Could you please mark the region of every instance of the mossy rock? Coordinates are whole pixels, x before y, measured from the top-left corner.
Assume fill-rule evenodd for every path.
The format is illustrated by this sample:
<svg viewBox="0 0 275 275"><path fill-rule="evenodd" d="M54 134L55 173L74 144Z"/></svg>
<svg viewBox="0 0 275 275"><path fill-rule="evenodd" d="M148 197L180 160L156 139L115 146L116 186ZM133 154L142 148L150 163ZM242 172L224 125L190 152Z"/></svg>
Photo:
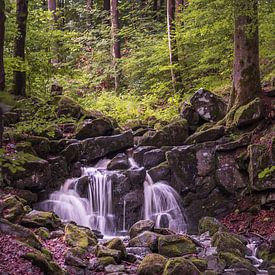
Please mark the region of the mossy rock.
<svg viewBox="0 0 275 275"><path fill-rule="evenodd" d="M116 263L116 262L114 258L110 256L106 256L104 257L100 257L99 260L99 264L105 267L106 266L113 264L114 266Z"/></svg>
<svg viewBox="0 0 275 275"><path fill-rule="evenodd" d="M148 247L153 252L157 252L158 248L158 240L161 235L154 232L146 231L131 239L130 238L128 245L130 247Z"/></svg>
<svg viewBox="0 0 275 275"><path fill-rule="evenodd" d="M129 231L130 238L133 238L137 236L141 233L145 231L153 231L155 223L154 221L150 220L141 220L132 225L132 226L129 230Z"/></svg>
<svg viewBox="0 0 275 275"><path fill-rule="evenodd" d="M82 228L70 223L67 223L65 227L65 234L64 239L65 237L65 241L69 246L76 247L80 247L86 249L89 245L93 246L97 244L97 240L96 238L89 229Z"/></svg>
<svg viewBox="0 0 275 275"><path fill-rule="evenodd" d="M17 151L21 151L25 153L30 153L28 154L36 155L36 153L32 146L33 145L29 142L25 142L23 141L16 144L16 149Z"/></svg>
<svg viewBox="0 0 275 275"><path fill-rule="evenodd" d="M40 237L43 240L45 240L50 238L50 232L47 228L43 227L40 227L38 228L34 231L36 235Z"/></svg>
<svg viewBox="0 0 275 275"><path fill-rule="evenodd" d="M119 250L107 248L103 246L97 246L96 252L96 256L100 258L103 257L109 257L109 256L115 259L115 260L118 264L121 260L122 258L122 252Z"/></svg>
<svg viewBox="0 0 275 275"><path fill-rule="evenodd" d="M56 263L52 261L47 260L46 256L39 252L31 252L24 255L23 256L25 259L30 260L33 264L37 266L47 275L64 275L65 273L63 269Z"/></svg>
<svg viewBox="0 0 275 275"><path fill-rule="evenodd" d="M79 119L81 117L85 114L85 112L83 108L76 102L71 98L66 96L60 96L62 97L57 97L58 102L57 105L57 113L60 117L62 115L69 116Z"/></svg>
<svg viewBox="0 0 275 275"><path fill-rule="evenodd" d="M200 275L202 274L193 263L186 259L182 257L176 257L178 258L173 258L168 260L165 266L165 268L163 274L164 275L177 275L181 274L196 275Z"/></svg>
<svg viewBox="0 0 275 275"><path fill-rule="evenodd" d="M25 226L28 227L35 227L33 228L41 227L45 227L52 230L52 229L56 229L61 225L61 221L59 217L54 213L53 212L49 212L39 211L33 210L33 211L27 214L23 219L21 223Z"/></svg>
<svg viewBox="0 0 275 275"><path fill-rule="evenodd" d="M240 107L236 110L234 115L233 124L239 128L250 125L261 119L262 115L262 109L261 102L260 98L257 98L245 105Z"/></svg>
<svg viewBox="0 0 275 275"><path fill-rule="evenodd" d="M207 260L200 258L190 258L189 260L196 266L198 270L202 272L206 270L208 265Z"/></svg>
<svg viewBox="0 0 275 275"><path fill-rule="evenodd" d="M12 195L7 195L2 199L0 199L0 214L3 218L8 220L9 221L17 223L21 223L20 222L25 214L24 205L18 196Z"/></svg>
<svg viewBox="0 0 275 275"><path fill-rule="evenodd" d="M39 250L42 248L42 244L41 243L35 234L29 229L17 224L14 224L10 222L7 220L0 218L0 232L14 236L20 240L21 241L29 245L34 248Z"/></svg>
<svg viewBox="0 0 275 275"><path fill-rule="evenodd" d="M183 256L188 254L192 254L196 252L196 246L193 241L189 238L185 236L177 235L168 235L164 236L160 236L158 240L158 253L164 256L171 257L176 257Z"/></svg>
<svg viewBox="0 0 275 275"><path fill-rule="evenodd" d="M257 269L252 265L250 261L233 253L227 252L223 252L218 254L219 259L224 261L225 262L227 267L230 268L230 267L235 266L241 267L249 270L255 273L255 274L257 273Z"/></svg>
<svg viewBox="0 0 275 275"><path fill-rule="evenodd" d="M244 243L237 238L232 234L225 232L217 232L213 235L212 240L212 246L217 247L217 251L220 252L230 252L240 256L245 256L245 255L248 250L248 249Z"/></svg>
<svg viewBox="0 0 275 275"><path fill-rule="evenodd" d="M212 236L218 231L226 231L226 227L219 222L216 218L212 217L202 217L204 218L200 219L198 227L199 234L202 234L208 231L210 235L211 236Z"/></svg>
<svg viewBox="0 0 275 275"><path fill-rule="evenodd" d="M164 257L158 254L149 254L147 255L146 255L140 264L138 268L137 273L139 275L155 275L162 274L162 273L164 270L165 265L167 261L168 260Z"/></svg>
<svg viewBox="0 0 275 275"><path fill-rule="evenodd" d="M126 249L126 248L122 240L121 239L117 237L117 238L112 239L105 244L107 248L112 249L113 249L121 251L122 258L125 258L127 256Z"/></svg>

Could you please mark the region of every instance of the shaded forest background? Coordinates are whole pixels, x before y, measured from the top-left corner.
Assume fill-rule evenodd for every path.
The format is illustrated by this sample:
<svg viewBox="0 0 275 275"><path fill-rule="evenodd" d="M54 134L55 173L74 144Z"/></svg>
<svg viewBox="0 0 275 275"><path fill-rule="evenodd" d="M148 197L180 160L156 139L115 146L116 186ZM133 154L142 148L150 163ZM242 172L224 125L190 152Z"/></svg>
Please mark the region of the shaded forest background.
<svg viewBox="0 0 275 275"><path fill-rule="evenodd" d="M116 37L120 40L121 56L114 65L111 49L113 43L109 7L102 1L58 1L56 11L49 11L47 1L31 0L28 4L28 12L25 61L14 57L14 41L17 34L15 1L6 1L6 19L5 50L4 54L6 77L6 92L0 95L3 101L13 101L9 93L13 88L13 72L17 70L26 71L26 93L29 98L17 102L21 107L32 109L34 98L38 109L31 124L28 118L18 125L19 131L26 132L39 129L43 124L43 129L56 121L51 115L50 105L45 104L52 99L52 84L63 88L63 93L73 98L86 109L101 111L111 116L121 123L126 123L130 119L146 119L153 116L160 120L169 121L178 114L178 105L190 97L196 89L203 87L225 97L230 94L233 57L233 3L229 0L191 0L181 6L176 15L174 33L176 45L177 62L169 63L169 51L167 35L166 5L165 1L136 1L118 2L119 18L119 29ZM259 6L260 59L262 81L273 81L274 73L274 20L274 1L260 1ZM171 69L182 78L182 86L178 89L174 90L171 75ZM115 77L119 75L119 88L115 87ZM64 117L62 122L71 120Z"/></svg>

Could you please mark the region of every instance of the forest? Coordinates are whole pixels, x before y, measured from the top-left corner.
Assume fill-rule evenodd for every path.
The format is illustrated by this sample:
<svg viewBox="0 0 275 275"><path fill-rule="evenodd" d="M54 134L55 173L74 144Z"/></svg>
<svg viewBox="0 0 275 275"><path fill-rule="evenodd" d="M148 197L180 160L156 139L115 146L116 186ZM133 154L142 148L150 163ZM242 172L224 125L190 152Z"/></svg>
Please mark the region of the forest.
<svg viewBox="0 0 275 275"><path fill-rule="evenodd" d="M0 0L0 274L15 275L107 274L168 275L255 275L275 275L275 0L70 0Z"/></svg>

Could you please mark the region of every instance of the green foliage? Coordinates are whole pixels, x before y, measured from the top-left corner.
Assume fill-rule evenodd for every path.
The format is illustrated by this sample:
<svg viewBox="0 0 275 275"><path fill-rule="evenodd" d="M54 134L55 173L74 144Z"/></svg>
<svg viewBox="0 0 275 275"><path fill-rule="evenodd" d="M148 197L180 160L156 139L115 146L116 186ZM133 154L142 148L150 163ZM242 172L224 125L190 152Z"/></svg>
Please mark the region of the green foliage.
<svg viewBox="0 0 275 275"><path fill-rule="evenodd" d="M12 173L20 172L21 171L25 171L24 164L28 161L29 155L29 154L23 152L19 152L7 153L4 149L0 149L0 166L3 168L7 169Z"/></svg>
<svg viewBox="0 0 275 275"><path fill-rule="evenodd" d="M274 172L275 174L275 166L271 166L266 168L258 174L258 178L262 180L267 178L273 175Z"/></svg>

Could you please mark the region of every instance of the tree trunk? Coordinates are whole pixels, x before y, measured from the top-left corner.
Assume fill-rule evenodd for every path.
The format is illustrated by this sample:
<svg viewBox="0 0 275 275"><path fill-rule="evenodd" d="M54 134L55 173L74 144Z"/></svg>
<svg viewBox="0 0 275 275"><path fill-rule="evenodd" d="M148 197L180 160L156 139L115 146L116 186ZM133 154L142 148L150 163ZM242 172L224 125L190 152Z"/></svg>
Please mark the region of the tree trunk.
<svg viewBox="0 0 275 275"><path fill-rule="evenodd" d="M234 0L234 7L235 28L234 37L234 54L233 77L233 87L230 100L229 109L234 106L236 108L249 102L259 95L261 90L259 62L259 46L258 23L258 0Z"/></svg>
<svg viewBox="0 0 275 275"><path fill-rule="evenodd" d="M110 0L103 0L103 9L106 11L110 11L111 5Z"/></svg>
<svg viewBox="0 0 275 275"><path fill-rule="evenodd" d="M52 12L54 21L56 22L57 21L56 10L57 7L56 0L48 0L48 11Z"/></svg>
<svg viewBox="0 0 275 275"><path fill-rule="evenodd" d="M18 34L15 39L15 47L14 56L23 62L24 62L25 58L25 49L26 29L27 25L28 7L28 0L17 0L16 19L17 28ZM14 92L16 95L20 95L25 96L26 94L26 72L23 70L19 71L14 71Z"/></svg>
<svg viewBox="0 0 275 275"><path fill-rule="evenodd" d="M173 66L178 64L178 58L177 47L175 31L176 27L175 26L175 13L176 9L175 4L175 0L167 0L167 27L168 41L169 53L169 57L171 68L171 75L173 87L175 92L179 92L183 87L182 86L182 81L181 76L179 71L174 68L175 67Z"/></svg>
<svg viewBox="0 0 275 275"><path fill-rule="evenodd" d="M118 0L110 0L111 8L111 23L112 43L112 50L113 62L115 73L114 79L115 83L115 88L116 92L118 90L120 85L119 84L120 77L119 70L117 62L121 57L120 44L120 40L118 36L119 24L119 19L118 4Z"/></svg>
<svg viewBox="0 0 275 275"><path fill-rule="evenodd" d="M3 134L4 130L3 123L3 111L0 105L0 148L2 148L3 144Z"/></svg>
<svg viewBox="0 0 275 275"><path fill-rule="evenodd" d="M86 4L88 9L92 9L93 5L93 0L87 0ZM109 1L108 0L108 2L109 2Z"/></svg>
<svg viewBox="0 0 275 275"><path fill-rule="evenodd" d="M0 91L3 91L5 88L5 79L4 60L4 56L3 58L4 52L4 47L5 29L5 2L4 0L0 0Z"/></svg>

